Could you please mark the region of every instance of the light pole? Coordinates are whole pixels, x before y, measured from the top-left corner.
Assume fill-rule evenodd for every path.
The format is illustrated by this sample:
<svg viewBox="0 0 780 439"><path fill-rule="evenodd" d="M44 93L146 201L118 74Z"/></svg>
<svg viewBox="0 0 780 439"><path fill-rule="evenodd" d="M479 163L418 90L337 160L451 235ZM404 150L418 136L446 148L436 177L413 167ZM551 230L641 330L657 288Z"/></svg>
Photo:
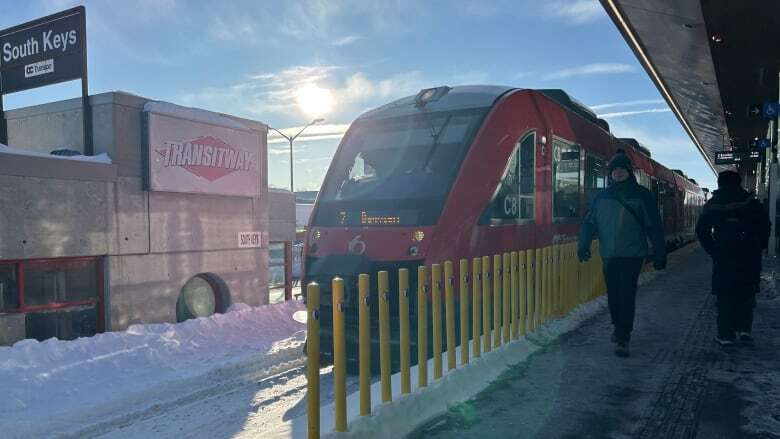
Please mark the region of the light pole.
<svg viewBox="0 0 780 439"><path fill-rule="evenodd" d="M279 134L279 135L288 140L289 144L290 156L290 190L294 195L294 188L293 184L294 180L293 175L293 143L295 139L299 136L310 126L324 121L324 118L316 118L302 128L298 133L291 137L286 135L277 129L273 127L269 126L269 129L273 130Z"/></svg>

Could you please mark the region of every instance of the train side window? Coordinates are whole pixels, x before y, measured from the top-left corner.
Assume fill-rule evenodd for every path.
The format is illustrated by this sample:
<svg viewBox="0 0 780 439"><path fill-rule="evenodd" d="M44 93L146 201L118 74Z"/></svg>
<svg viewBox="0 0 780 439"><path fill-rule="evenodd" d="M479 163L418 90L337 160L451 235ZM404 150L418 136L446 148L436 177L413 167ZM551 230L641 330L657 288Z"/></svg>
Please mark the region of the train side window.
<svg viewBox="0 0 780 439"><path fill-rule="evenodd" d="M579 217L580 201L580 146L566 143L556 138L553 142L554 157L553 166L553 217L556 219L566 219L575 218Z"/></svg>
<svg viewBox="0 0 780 439"><path fill-rule="evenodd" d="M519 215L520 220L533 220L535 213L534 207L535 191L535 133L532 133L522 138L519 142Z"/></svg>
<svg viewBox="0 0 780 439"><path fill-rule="evenodd" d="M604 160L593 155L586 155L585 174L585 186L587 199L591 200L599 190L606 187L606 165Z"/></svg>
<svg viewBox="0 0 780 439"><path fill-rule="evenodd" d="M535 134L531 133L521 138L517 143L514 151L510 157L499 184L492 198L480 220L480 224L498 225L515 224L521 221L532 220L534 216L535 179L534 175L535 163Z"/></svg>

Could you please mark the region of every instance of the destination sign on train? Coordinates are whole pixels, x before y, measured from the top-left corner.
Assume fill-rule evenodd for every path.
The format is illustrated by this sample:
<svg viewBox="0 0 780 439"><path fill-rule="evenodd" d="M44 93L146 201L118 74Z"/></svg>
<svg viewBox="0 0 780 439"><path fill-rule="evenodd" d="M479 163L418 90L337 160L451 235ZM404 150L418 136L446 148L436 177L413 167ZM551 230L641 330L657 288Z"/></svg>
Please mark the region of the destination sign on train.
<svg viewBox="0 0 780 439"><path fill-rule="evenodd" d="M5 94L70 80L82 77L84 61L83 56L85 44L85 16L83 7L79 7L0 31L0 92Z"/></svg>

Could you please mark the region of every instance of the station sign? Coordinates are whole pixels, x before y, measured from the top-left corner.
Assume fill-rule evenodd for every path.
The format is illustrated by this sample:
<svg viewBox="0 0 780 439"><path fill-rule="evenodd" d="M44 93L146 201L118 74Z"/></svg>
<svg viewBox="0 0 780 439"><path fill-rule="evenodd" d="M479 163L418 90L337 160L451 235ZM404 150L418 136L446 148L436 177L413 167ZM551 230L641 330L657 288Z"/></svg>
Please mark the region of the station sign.
<svg viewBox="0 0 780 439"><path fill-rule="evenodd" d="M715 163L717 165L726 165L757 161L761 159L761 155L759 150L751 150L747 151L726 151L716 152Z"/></svg>
<svg viewBox="0 0 780 439"><path fill-rule="evenodd" d="M86 44L85 9L81 6L6 29L0 31L0 94L6 94L81 78L86 74Z"/></svg>
<svg viewBox="0 0 780 439"><path fill-rule="evenodd" d="M264 158L266 149L265 138L255 131L226 126L145 110L144 115L146 170L145 189L152 191L255 197L260 197L260 183L263 179Z"/></svg>

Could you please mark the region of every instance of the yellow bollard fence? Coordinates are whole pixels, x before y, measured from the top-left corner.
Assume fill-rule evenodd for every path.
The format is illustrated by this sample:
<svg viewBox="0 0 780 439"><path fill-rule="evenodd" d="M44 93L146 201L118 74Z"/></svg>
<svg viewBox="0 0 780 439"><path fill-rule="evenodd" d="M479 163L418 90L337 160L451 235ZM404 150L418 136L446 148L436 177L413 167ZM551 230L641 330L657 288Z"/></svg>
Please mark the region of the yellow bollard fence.
<svg viewBox="0 0 780 439"><path fill-rule="evenodd" d="M467 259L461 259L459 263L459 273L460 283L459 287L460 309L460 336L461 358L461 364L465 364L469 363L469 332L468 323L469 309L468 296L469 264Z"/></svg>
<svg viewBox="0 0 780 439"><path fill-rule="evenodd" d="M307 285L306 301L307 303L307 336L306 340L307 360L307 403L308 439L320 438L320 412L319 408L320 404L320 324L319 316L320 298L320 289L317 283L312 282Z"/></svg>
<svg viewBox="0 0 780 439"><path fill-rule="evenodd" d="M491 264L490 257L486 256L482 256L482 290L483 298L482 303L483 335L483 352L491 352L491 314L492 310L491 301L491 275L490 268Z"/></svg>
<svg viewBox="0 0 780 439"><path fill-rule="evenodd" d="M371 351L370 342L370 320L369 275L365 274L359 274L358 293L359 303L358 302L359 317L359 374L360 416L370 415L371 410L371 362L370 355Z"/></svg>
<svg viewBox="0 0 780 439"><path fill-rule="evenodd" d="M427 275L427 268L421 265L418 269L418 305L417 309L418 317L418 324L417 328L418 338L418 387L427 387L428 382L427 369Z"/></svg>
<svg viewBox="0 0 780 439"><path fill-rule="evenodd" d="M502 259L501 255L494 255L493 258L493 348L496 348L501 345L502 334L501 333L502 303Z"/></svg>
<svg viewBox="0 0 780 439"><path fill-rule="evenodd" d="M512 340L516 340L518 336L519 308L519 288L518 256L519 258L518 252L514 251L510 253L510 262L511 268L510 279L511 285L510 289L511 299L511 315L510 336Z"/></svg>
<svg viewBox="0 0 780 439"><path fill-rule="evenodd" d="M333 355L334 365L333 369L334 381L335 423L335 431L340 432L347 432L346 413L346 363L345 340L345 315L344 292L344 283L343 279L336 277L332 281L333 337Z"/></svg>
<svg viewBox="0 0 780 439"><path fill-rule="evenodd" d="M442 331L441 308L441 264L433 264L431 268L432 305L432 315L433 355L433 362L434 366L433 375L433 380L441 378L443 374L442 359Z"/></svg>
<svg viewBox="0 0 780 439"><path fill-rule="evenodd" d="M472 340L474 355L475 359L481 357L481 301L482 297L481 290L481 276L482 278L481 258L475 257L472 262L472 304Z"/></svg>
<svg viewBox="0 0 780 439"><path fill-rule="evenodd" d="M502 339L503 343L508 343L510 340L510 329L512 325L510 320L512 307L511 306L511 284L512 274L510 254L508 253L503 253L502 269L502 294L503 298L502 311Z"/></svg>
<svg viewBox="0 0 780 439"><path fill-rule="evenodd" d="M542 261L541 272L541 289L540 304L539 325L540 325L546 322L547 312L547 306L549 283L549 271L548 273L549 265L549 247L543 247L541 254Z"/></svg>
<svg viewBox="0 0 780 439"><path fill-rule="evenodd" d="M380 348L380 377L382 402L392 402L391 375L390 327L390 303L389 280L387 271L379 271L378 276L379 314Z"/></svg>
<svg viewBox="0 0 780 439"><path fill-rule="evenodd" d="M445 298L445 320L447 347L447 362L448 370L452 370L456 368L456 350L455 327L455 314L454 291L454 285L455 281L453 271L453 265L451 261L445 261L444 266Z"/></svg>
<svg viewBox="0 0 780 439"><path fill-rule="evenodd" d="M411 392L410 363L410 328L409 305L409 274L408 269L399 269L399 328L401 391L402 394L407 394Z"/></svg>

